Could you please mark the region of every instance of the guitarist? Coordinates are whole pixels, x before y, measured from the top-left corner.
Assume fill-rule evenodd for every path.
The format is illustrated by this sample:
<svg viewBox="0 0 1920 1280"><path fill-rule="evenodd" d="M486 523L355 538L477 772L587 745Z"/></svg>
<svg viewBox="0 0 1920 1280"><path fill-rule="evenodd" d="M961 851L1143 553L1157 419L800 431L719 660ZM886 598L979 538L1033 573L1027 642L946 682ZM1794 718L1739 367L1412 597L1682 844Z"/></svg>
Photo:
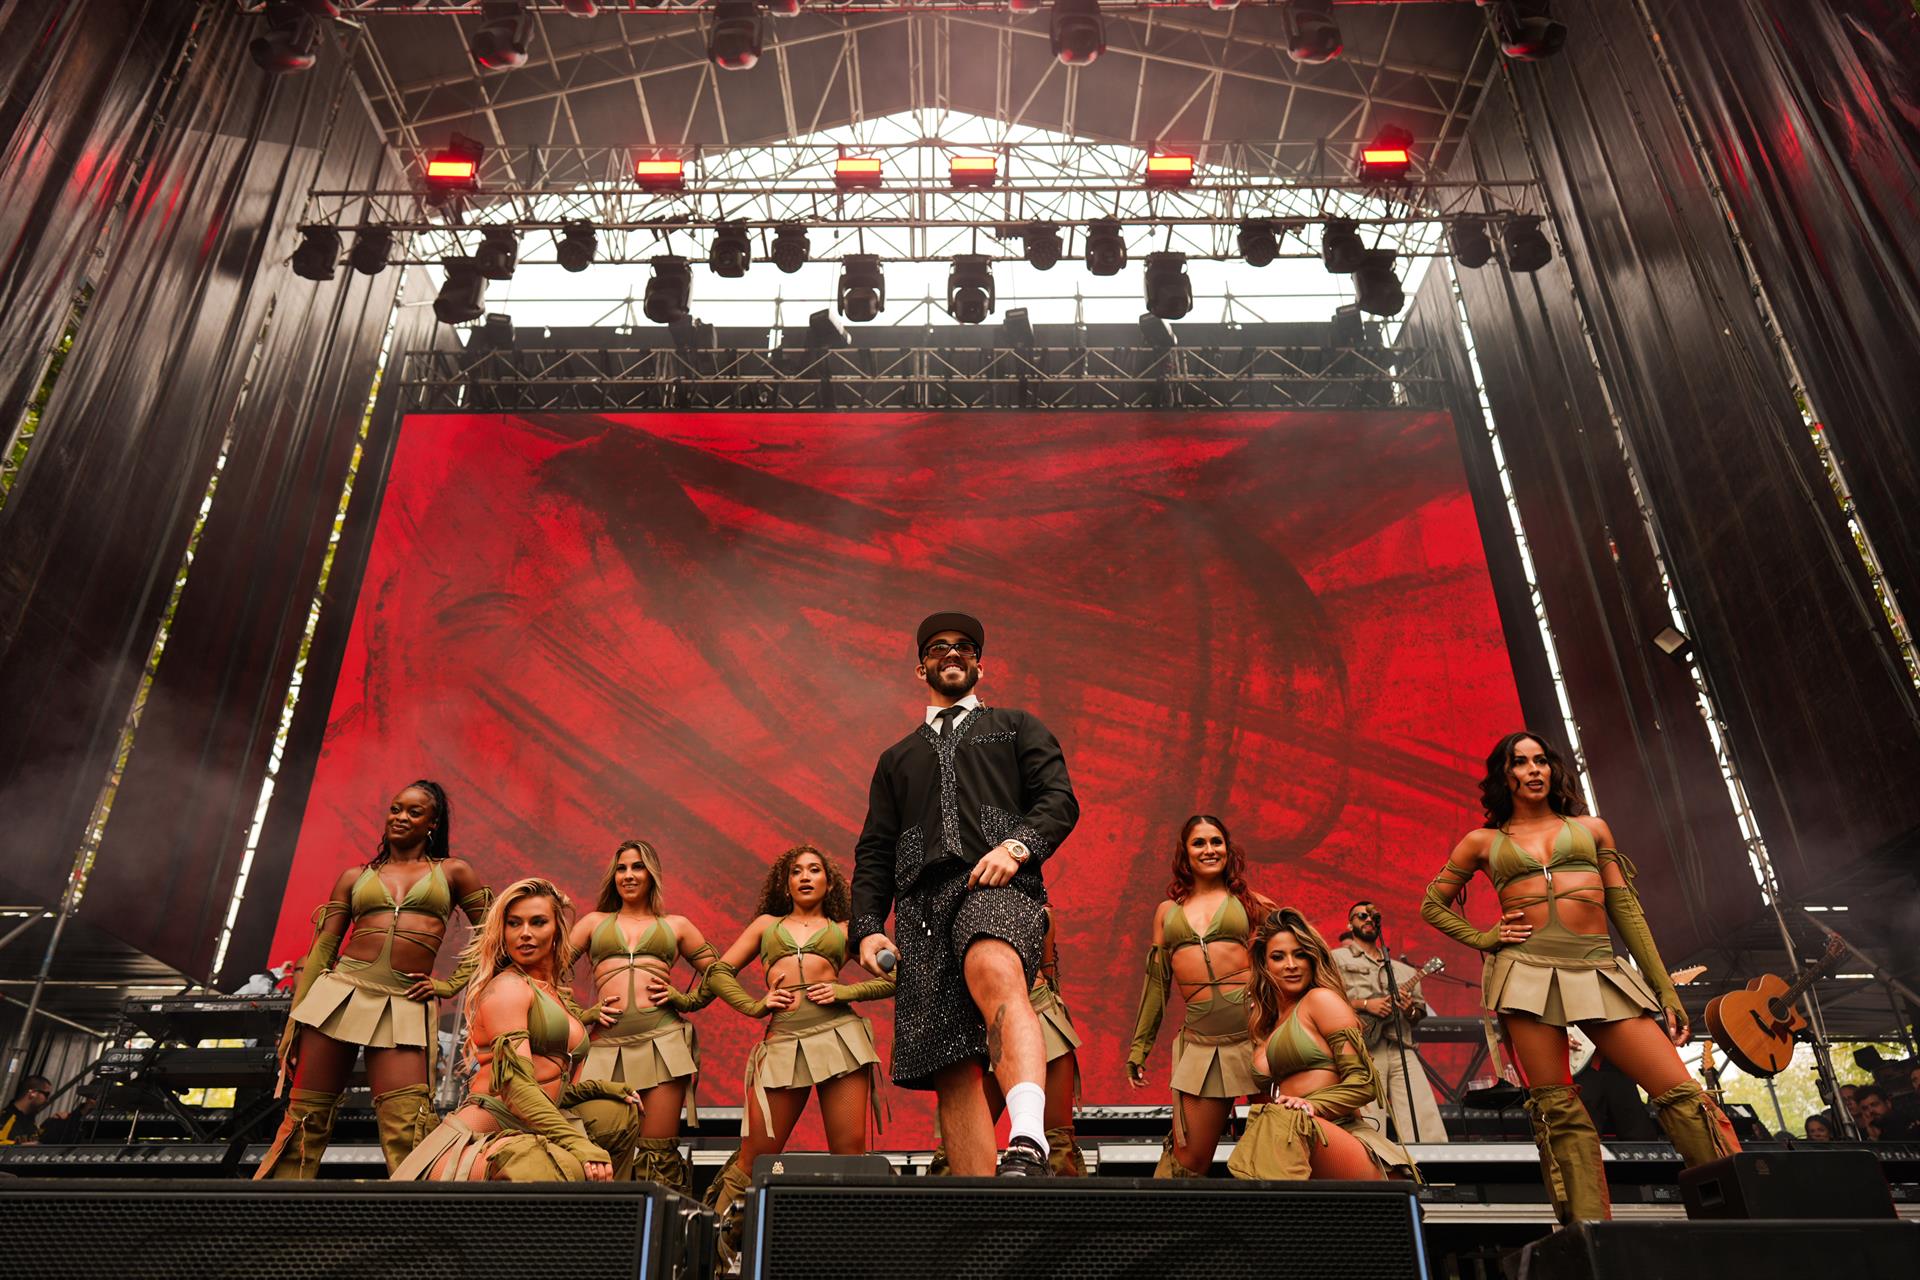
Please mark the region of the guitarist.
<svg viewBox="0 0 1920 1280"><path fill-rule="evenodd" d="M1419 973L1404 963L1389 959L1380 945L1383 921L1379 906L1365 899L1349 907L1347 941L1332 954L1350 1001L1360 1015L1367 1046L1386 1098L1398 1142L1443 1143L1449 1140L1424 1068L1413 1046L1414 1029L1431 1011L1418 992ZM1377 1103L1366 1109L1384 1122ZM1390 963L1394 977L1390 992L1387 971Z"/></svg>

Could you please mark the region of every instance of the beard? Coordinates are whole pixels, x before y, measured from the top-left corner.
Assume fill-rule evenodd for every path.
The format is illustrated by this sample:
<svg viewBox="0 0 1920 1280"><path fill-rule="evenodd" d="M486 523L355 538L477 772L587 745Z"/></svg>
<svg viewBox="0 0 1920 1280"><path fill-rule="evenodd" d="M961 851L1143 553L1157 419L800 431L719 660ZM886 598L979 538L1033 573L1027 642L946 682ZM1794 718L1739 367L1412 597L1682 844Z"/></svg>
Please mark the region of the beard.
<svg viewBox="0 0 1920 1280"><path fill-rule="evenodd" d="M937 663L926 667L925 680L930 689L944 697L957 700L973 690L979 679L981 674L977 666L964 667L964 679L957 686L944 678L941 668Z"/></svg>
<svg viewBox="0 0 1920 1280"><path fill-rule="evenodd" d="M1354 937L1364 942L1371 944L1377 942L1380 935L1380 928L1377 922L1369 922L1363 926L1355 926L1352 931Z"/></svg>

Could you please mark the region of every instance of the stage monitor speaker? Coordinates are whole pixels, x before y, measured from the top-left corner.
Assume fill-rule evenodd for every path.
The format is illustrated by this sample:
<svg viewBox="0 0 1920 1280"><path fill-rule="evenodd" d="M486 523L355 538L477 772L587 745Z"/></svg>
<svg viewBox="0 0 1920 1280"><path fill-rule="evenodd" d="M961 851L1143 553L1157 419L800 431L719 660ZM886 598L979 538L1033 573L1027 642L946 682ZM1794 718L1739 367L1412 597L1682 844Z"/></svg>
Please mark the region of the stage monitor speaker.
<svg viewBox="0 0 1920 1280"><path fill-rule="evenodd" d="M1264 1183L1217 1180L795 1177L769 1180L749 1193L742 1275L750 1280L846 1280L850 1277L906 1276L1070 1280L1127 1276L1336 1276L1343 1280L1424 1280L1428 1275L1415 1188L1409 1183Z"/></svg>
<svg viewBox="0 0 1920 1280"><path fill-rule="evenodd" d="M715 1263L715 1217L695 1202L647 1183L553 1184L0 1179L0 1273L46 1280L213 1280L230 1277L306 1280L395 1276L415 1280L553 1272L577 1280L706 1280Z"/></svg>
<svg viewBox="0 0 1920 1280"><path fill-rule="evenodd" d="M1746 1280L1794 1280L1839 1274L1874 1278L1920 1275L1920 1222L1862 1222L1857 1220L1781 1221L1606 1222L1577 1224L1527 1246L1504 1264L1513 1280L1666 1280L1702 1276L1738 1276Z"/></svg>
<svg viewBox="0 0 1920 1280"><path fill-rule="evenodd" d="M814 1177L827 1176L868 1177L887 1178L895 1175L895 1168L887 1157L879 1154L843 1155L815 1152L784 1152L756 1157L752 1170L753 1175L760 1180L796 1176Z"/></svg>
<svg viewBox="0 0 1920 1280"><path fill-rule="evenodd" d="M1679 1181L1689 1219L1889 1219L1897 1216L1891 1192L1876 1154L1863 1149L1745 1151L1683 1171Z"/></svg>

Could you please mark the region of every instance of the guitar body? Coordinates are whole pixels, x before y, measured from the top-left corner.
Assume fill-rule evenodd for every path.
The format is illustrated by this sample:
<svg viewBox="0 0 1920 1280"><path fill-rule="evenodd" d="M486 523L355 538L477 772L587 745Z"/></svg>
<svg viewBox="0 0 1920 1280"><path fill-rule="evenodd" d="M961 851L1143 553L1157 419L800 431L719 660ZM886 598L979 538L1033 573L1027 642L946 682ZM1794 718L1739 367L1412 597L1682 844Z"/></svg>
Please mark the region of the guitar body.
<svg viewBox="0 0 1920 1280"><path fill-rule="evenodd" d="M1705 1016L1712 1037L1731 1061L1750 1074L1769 1077L1780 1073L1793 1059L1795 1033L1806 1028L1808 1022L1790 1002L1789 983L1771 973L1750 981L1744 990L1727 993L1708 1002ZM1772 1008L1777 1001L1785 1004L1788 1017L1783 1021L1774 1016Z"/></svg>

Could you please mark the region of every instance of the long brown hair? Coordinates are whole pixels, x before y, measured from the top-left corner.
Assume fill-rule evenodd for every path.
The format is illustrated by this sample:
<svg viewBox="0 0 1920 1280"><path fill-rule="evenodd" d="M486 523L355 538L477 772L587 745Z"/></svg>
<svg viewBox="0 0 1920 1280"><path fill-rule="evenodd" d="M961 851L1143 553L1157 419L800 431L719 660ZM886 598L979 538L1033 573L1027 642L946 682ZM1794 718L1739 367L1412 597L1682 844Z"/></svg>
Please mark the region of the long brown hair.
<svg viewBox="0 0 1920 1280"><path fill-rule="evenodd" d="M1511 820L1514 810L1513 796L1508 780L1508 771L1517 743L1529 739L1539 742L1550 766L1547 803L1554 813L1566 818L1585 813L1585 804L1575 785L1572 772L1550 740L1534 731L1523 729L1504 736L1487 756L1485 772L1480 784L1482 806L1488 828L1501 829Z"/></svg>
<svg viewBox="0 0 1920 1280"><path fill-rule="evenodd" d="M1219 817L1209 814L1194 814L1187 819L1182 826L1171 860L1172 877L1166 895L1175 902L1185 902L1195 891L1196 880L1187 848L1188 841L1194 829L1201 825L1211 825L1220 831L1226 844L1227 856L1223 877L1230 893L1244 901L1250 898L1258 904L1270 906L1269 900L1250 890L1245 877L1247 859L1242 849L1235 843L1227 826Z"/></svg>
<svg viewBox="0 0 1920 1280"><path fill-rule="evenodd" d="M465 954L478 958L478 967L466 991L466 1010L470 1025L483 990L500 973L515 966L505 947L505 915L514 904L534 897L547 897L554 903L555 927L553 958L555 984L565 981L573 966L576 954L569 941L572 919L571 905L563 893L550 881L542 877L527 877L513 883L493 899L480 925L474 932Z"/></svg>
<svg viewBox="0 0 1920 1280"><path fill-rule="evenodd" d="M1348 997L1328 944L1302 913L1291 907L1280 907L1265 917L1256 930L1252 944L1252 960L1247 987L1251 1028L1255 1039L1263 1039L1277 1027L1281 1019L1280 991L1267 971L1267 948L1274 937L1281 932L1292 932L1309 959L1312 971L1310 987L1323 987L1347 1001Z"/></svg>
<svg viewBox="0 0 1920 1280"><path fill-rule="evenodd" d="M657 849L644 839L629 839L619 845L612 856L606 873L597 895L595 910L607 913L617 913L624 905L615 883L616 871L622 854L630 850L637 852L649 878L649 890L644 904L649 913L657 918L665 915L661 876L661 861Z"/></svg>
<svg viewBox="0 0 1920 1280"><path fill-rule="evenodd" d="M849 882L838 864L830 857L813 845L804 843L792 847L781 854L770 867L764 882L755 914L783 917L791 913L794 906L788 881L795 860L805 854L814 854L822 862L828 881L828 889L822 903L822 912L830 920L844 924L851 918L851 898Z"/></svg>

